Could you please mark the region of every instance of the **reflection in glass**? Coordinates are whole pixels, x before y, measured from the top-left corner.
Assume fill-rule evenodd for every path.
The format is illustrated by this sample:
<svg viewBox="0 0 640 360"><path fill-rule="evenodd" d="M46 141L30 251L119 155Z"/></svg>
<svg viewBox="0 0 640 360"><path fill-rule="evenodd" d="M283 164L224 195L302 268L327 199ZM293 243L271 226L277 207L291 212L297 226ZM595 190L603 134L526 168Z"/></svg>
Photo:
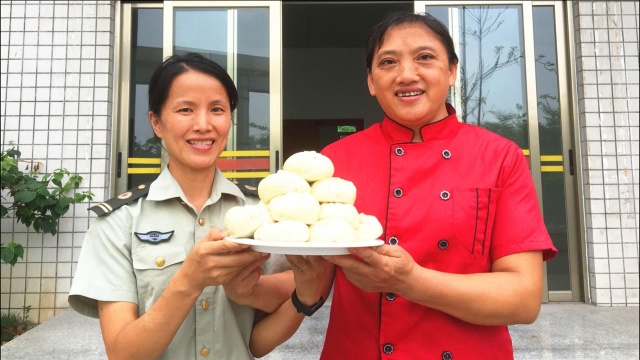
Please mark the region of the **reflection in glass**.
<svg viewBox="0 0 640 360"><path fill-rule="evenodd" d="M555 245L559 251L557 257L547 263L548 290L571 290L565 203L564 184L564 174L562 166L562 137L560 115L560 107L558 93L558 80L553 8L549 6L534 6L533 11L534 39L534 50L536 62L536 86L538 99L537 103L539 123L540 150L542 163L542 186L543 210L545 223Z"/></svg>
<svg viewBox="0 0 640 360"><path fill-rule="evenodd" d="M129 159L159 159L161 155L161 147L153 132L148 119L148 85L153 72L162 62L162 9L134 9L132 13L131 56L131 64L129 118ZM128 174L128 189L142 183L153 181L158 174ZM149 164L128 164L128 159L122 159L122 171L128 173L128 168L149 167Z"/></svg>
<svg viewBox="0 0 640 360"><path fill-rule="evenodd" d="M461 121L481 126L512 140L525 150L529 147L526 107L523 53L522 8L518 5L496 5L492 6L428 6L425 10L448 26L454 35L454 43L458 44L459 67L456 86L452 90L451 99Z"/></svg>

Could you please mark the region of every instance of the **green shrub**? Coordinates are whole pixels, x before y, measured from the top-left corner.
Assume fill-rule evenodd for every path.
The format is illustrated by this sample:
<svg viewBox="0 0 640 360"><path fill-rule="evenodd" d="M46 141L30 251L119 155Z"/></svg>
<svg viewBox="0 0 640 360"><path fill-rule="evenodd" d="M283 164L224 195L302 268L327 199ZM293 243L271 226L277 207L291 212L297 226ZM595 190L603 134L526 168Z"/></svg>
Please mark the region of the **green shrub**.
<svg viewBox="0 0 640 360"><path fill-rule="evenodd" d="M38 174L38 165L33 166L26 174L19 169L18 164L21 153L15 147L1 152L1 187L3 200L7 190L12 199L12 203L8 208L1 204L0 217L10 216L12 211L17 221L22 223L36 231L56 235L58 226L58 219L70 210L70 204L79 203L85 200L92 200L93 195L90 191L76 192L83 178L77 174L71 174L67 169L55 169L52 174ZM0 257L4 262L13 266L24 254L23 246L12 241L7 245L2 244ZM73 192L72 197L67 195Z"/></svg>
<svg viewBox="0 0 640 360"><path fill-rule="evenodd" d="M22 314L16 313L1 313L1 333L0 339L3 344L22 334L31 328L35 326L35 324L28 320L28 315L31 309L31 306L24 306Z"/></svg>

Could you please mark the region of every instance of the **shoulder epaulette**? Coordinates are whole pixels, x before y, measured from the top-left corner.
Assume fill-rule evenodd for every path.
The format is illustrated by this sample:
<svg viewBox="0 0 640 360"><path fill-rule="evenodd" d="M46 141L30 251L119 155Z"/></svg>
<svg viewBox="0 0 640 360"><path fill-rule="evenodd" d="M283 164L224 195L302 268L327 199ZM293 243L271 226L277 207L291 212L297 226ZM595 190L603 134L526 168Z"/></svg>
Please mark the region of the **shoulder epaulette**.
<svg viewBox="0 0 640 360"><path fill-rule="evenodd" d="M233 180L234 184L236 184L241 191L246 195L249 195L258 196L258 188L247 183L241 182L237 181L239 180Z"/></svg>
<svg viewBox="0 0 640 360"><path fill-rule="evenodd" d="M149 190L149 183L141 184L113 198L103 202L96 204L88 209L95 213L99 216L103 216L108 215L118 208L134 201L143 196L147 195Z"/></svg>

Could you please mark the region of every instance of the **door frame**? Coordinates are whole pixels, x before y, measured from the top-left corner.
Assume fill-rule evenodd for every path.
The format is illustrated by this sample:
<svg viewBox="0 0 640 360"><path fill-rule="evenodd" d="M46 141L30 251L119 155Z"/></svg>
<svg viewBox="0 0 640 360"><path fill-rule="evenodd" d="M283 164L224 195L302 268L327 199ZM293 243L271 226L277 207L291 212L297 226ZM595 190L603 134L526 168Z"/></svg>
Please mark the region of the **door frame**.
<svg viewBox="0 0 640 360"><path fill-rule="evenodd" d="M416 13L425 13L425 6L447 6L516 5L522 6L523 26L525 76L529 139L529 157L531 171L541 210L543 209L542 188L542 172L537 102L537 93L535 75L534 41L533 32L525 29L533 29L533 6L550 6L554 7L558 80L558 87L563 149L562 160L564 179L565 207L566 214L570 288L568 291L549 291L547 280L547 267L544 263L544 283L543 302L572 302L583 301L587 296L585 283L587 279L586 269L583 258L585 251L583 233L577 229L584 229L581 217L583 207L580 201L580 188L581 180L579 167L575 160L580 159L576 155L578 148L574 145L578 143L574 129L575 121L575 97L571 86L575 72L570 60L573 54L572 50L572 29L564 24L571 24L571 3L567 4L562 1L549 0L466 1L427 1L414 1L414 9Z"/></svg>
<svg viewBox="0 0 640 360"><path fill-rule="evenodd" d="M111 197L128 189L128 170L129 114L131 63L131 42L132 26L131 22L132 10L142 8L163 10L163 31L162 46L164 60L173 53L173 24L174 8L256 8L260 7L269 9L269 172L273 173L281 167L282 135L282 14L280 1L176 1L169 0L153 2L142 1L136 2L126 2L116 1L114 65L114 92L112 112L113 116L112 144L110 158L112 159L110 179ZM235 66L232 66L229 72L235 83ZM155 167L162 166L164 159L159 166L157 162L149 164ZM231 39L230 44L234 44L236 39ZM231 26L235 26L235 22L232 18ZM236 64L234 59L230 59L232 64Z"/></svg>

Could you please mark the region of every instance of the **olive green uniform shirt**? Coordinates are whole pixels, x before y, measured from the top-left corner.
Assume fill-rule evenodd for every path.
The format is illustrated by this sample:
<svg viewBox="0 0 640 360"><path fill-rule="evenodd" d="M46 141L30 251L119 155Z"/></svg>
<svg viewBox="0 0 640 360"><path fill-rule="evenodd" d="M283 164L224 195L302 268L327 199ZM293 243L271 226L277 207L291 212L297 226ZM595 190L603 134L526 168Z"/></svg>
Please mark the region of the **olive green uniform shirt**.
<svg viewBox="0 0 640 360"><path fill-rule="evenodd" d="M231 207L245 204L246 200L242 192L217 169L211 195L199 214L189 202L168 169L164 170L150 186L148 195L115 210L108 215L96 218L86 234L69 296L69 303L76 311L87 316L98 317L97 301L123 301L137 304L139 316L143 315L157 301L193 246L203 238L213 227L224 229L224 216ZM255 312L251 307L237 305L227 298L222 286L205 287L161 359L253 359L248 347ZM152 332L138 335L154 337Z"/></svg>

